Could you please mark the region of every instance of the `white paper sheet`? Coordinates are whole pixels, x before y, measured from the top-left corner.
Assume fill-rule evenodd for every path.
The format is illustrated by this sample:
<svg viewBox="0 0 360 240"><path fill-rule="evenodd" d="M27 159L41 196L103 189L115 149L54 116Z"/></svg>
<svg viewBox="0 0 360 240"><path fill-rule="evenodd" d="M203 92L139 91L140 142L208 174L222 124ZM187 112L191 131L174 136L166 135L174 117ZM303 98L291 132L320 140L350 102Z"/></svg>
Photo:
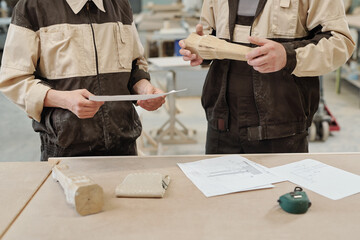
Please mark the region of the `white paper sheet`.
<svg viewBox="0 0 360 240"><path fill-rule="evenodd" d="M279 176L286 178L287 180L331 199L336 200L355 194L360 192L360 176L347 172L312 159L305 159L305 160L269 169L274 173Z"/></svg>
<svg viewBox="0 0 360 240"><path fill-rule="evenodd" d="M189 163L178 163L178 165L189 179L193 182L206 197L210 197L220 195L237 192L274 187L270 184L282 181L284 181L272 173L265 167L255 163L245 158L234 155L229 156L207 159Z"/></svg>
<svg viewBox="0 0 360 240"><path fill-rule="evenodd" d="M139 95L117 95L105 96L107 95L99 96L91 96L90 95L89 100L94 101L129 101L146 100L168 95L184 91L188 90L187 89L183 89L181 90L173 90L166 93L157 94Z"/></svg>
<svg viewBox="0 0 360 240"><path fill-rule="evenodd" d="M149 58L148 60L150 63L158 68L166 68L183 67L191 67L190 62L191 61L184 61L182 56L178 57L161 57Z"/></svg>

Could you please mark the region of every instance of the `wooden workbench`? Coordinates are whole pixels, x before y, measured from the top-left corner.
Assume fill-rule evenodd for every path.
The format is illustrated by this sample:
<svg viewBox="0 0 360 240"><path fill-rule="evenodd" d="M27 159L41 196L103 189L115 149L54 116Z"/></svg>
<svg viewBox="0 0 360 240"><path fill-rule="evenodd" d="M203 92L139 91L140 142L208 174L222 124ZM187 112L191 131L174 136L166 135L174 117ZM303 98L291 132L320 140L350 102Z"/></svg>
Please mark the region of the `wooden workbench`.
<svg viewBox="0 0 360 240"><path fill-rule="evenodd" d="M158 240L179 239L217 239L325 239L329 240L347 239L358 239L360 235L359 221L360 217L360 194L355 195L336 201L331 200L306 189L309 198L313 204L307 213L302 215L295 215L284 212L278 205L277 201L280 195L292 191L296 185L289 182L277 183L274 188L226 195L217 197L207 198L199 191L177 166L176 163L194 161L211 157L209 156L156 156L152 157L115 157L93 158L62 158L60 164L67 164L74 171L88 176L104 188L105 203L103 212L83 217L77 214L73 208L66 203L64 193L60 185L50 177L45 182L4 236L4 240L37 239L35 240L50 239L54 240L61 239L100 239L104 240L113 239L154 239ZM124 179L126 175L134 172L158 172L170 175L171 181L168 189L163 199L142 199L116 198L114 192L116 186ZM300 160L311 158L356 174L360 175L360 153L354 154L317 154L243 155L244 157L268 167L273 167Z"/></svg>
<svg viewBox="0 0 360 240"><path fill-rule="evenodd" d="M42 184L47 178L51 172L52 167L49 163L43 162L23 162L19 163L9 162L1 162L0 165L0 238L16 219L29 201L30 201Z"/></svg>

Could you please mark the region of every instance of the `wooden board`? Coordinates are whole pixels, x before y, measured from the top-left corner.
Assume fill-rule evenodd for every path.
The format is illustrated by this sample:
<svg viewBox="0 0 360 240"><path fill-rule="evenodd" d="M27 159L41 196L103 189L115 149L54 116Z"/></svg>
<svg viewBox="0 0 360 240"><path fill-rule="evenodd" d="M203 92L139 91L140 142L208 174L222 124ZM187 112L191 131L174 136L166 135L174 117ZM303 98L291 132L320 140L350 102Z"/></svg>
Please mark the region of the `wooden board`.
<svg viewBox="0 0 360 240"><path fill-rule="evenodd" d="M227 42L227 41L223 40L211 35L205 35L201 36L195 33L191 33L184 41L187 49L191 51L191 53L195 54L201 57L201 58L209 60L214 59L228 59L242 61L247 61L246 55L254 49L252 48L237 44Z"/></svg>
<svg viewBox="0 0 360 240"><path fill-rule="evenodd" d="M0 227L0 238L22 210L49 175L51 171L51 165L44 162L1 162L0 165Z"/></svg>
<svg viewBox="0 0 360 240"><path fill-rule="evenodd" d="M360 234L359 224L360 214L359 208L360 202L360 194L336 201L331 200L308 190L307 194L313 205L305 215L294 215L284 212L278 205L277 201L279 196L293 190L295 185L288 182L277 184L274 189L270 189L231 194L217 197L207 198L198 190L175 164L179 162L186 162L209 158L211 156L162 156L160 157L136 157L63 159L60 163L69 165L74 171L87 175L103 187L105 200L103 212L83 217L77 214L70 205L66 203L61 186L52 180L48 179L5 236L3 240L40 239L101 239L105 240L112 239L154 239L158 240L179 239L284 239L325 239L329 240L348 239L357 239ZM157 172L170 175L171 182L163 199L138 199L116 198L114 192L117 185L124 179L126 175L135 172ZM360 174L360 154L282 154L278 155L243 155L249 159L269 167L273 167L300 160L311 158L356 174Z"/></svg>

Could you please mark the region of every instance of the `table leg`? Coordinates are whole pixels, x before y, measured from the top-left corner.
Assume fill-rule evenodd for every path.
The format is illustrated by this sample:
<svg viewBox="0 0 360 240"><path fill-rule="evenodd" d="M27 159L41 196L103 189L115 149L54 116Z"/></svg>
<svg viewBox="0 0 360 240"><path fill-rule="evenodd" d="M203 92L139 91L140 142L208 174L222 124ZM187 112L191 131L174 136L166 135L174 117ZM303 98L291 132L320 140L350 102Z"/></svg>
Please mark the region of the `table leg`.
<svg viewBox="0 0 360 240"><path fill-rule="evenodd" d="M180 143L196 143L196 140L194 139L195 131L190 129L186 128L184 124L179 121L176 117L176 103L175 105L176 99L175 94L170 94L167 98L169 105L169 118L160 128L157 132L156 138L158 142L173 144ZM175 71L168 71L166 76L167 84L167 89L169 90L176 89L176 75ZM180 129L177 128L176 124L180 125Z"/></svg>

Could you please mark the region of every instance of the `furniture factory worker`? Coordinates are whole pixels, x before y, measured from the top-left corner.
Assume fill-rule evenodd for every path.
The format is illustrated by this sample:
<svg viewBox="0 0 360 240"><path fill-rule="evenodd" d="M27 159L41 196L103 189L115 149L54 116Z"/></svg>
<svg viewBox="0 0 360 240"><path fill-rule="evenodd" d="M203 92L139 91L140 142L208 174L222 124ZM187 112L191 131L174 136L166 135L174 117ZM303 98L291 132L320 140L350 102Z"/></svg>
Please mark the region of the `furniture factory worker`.
<svg viewBox="0 0 360 240"><path fill-rule="evenodd" d="M212 34L219 38L235 43L247 45L256 48L246 55L247 61L214 60L211 64L203 89L202 102L208 122L206 149L206 154L235 153L270 153L293 152L308 152L307 130L311 125L313 116L319 105L319 76L334 70L346 62L354 50L354 42L351 37L346 20L343 2L339 0L204 0L200 23L197 27L197 34ZM201 64L204 60L185 49L184 41L180 41L181 48L180 53L184 56L184 60L190 61L193 66Z"/></svg>
<svg viewBox="0 0 360 240"><path fill-rule="evenodd" d="M142 131L141 123L132 102L94 102L88 100L89 96L94 95L154 94L163 92L150 84L146 61L143 56L143 50L134 23L130 5L127 0L20 0L14 9L5 45L0 76L0 90L11 100L26 111L29 117L33 119L33 129L41 135L41 160L45 160L49 157L107 155L137 155L136 140ZM143 108L150 111L158 108L165 102L164 97L136 102Z"/></svg>

